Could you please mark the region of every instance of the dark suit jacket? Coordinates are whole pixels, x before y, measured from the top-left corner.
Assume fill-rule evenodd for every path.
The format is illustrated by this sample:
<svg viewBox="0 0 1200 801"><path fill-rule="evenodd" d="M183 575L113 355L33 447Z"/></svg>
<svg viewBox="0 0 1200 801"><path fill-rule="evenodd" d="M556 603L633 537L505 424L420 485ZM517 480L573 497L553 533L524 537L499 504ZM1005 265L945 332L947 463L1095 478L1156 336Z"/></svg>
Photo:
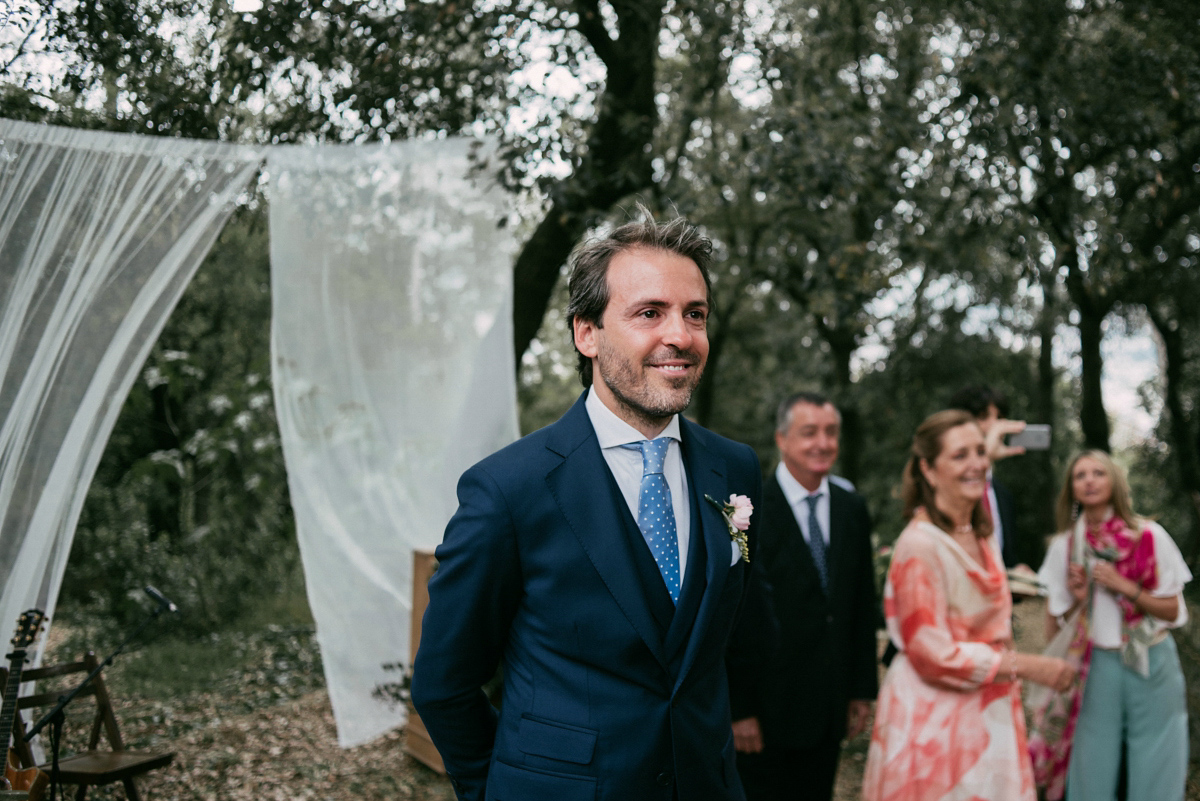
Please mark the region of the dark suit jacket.
<svg viewBox="0 0 1200 801"><path fill-rule="evenodd" d="M760 564L770 584L770 600L778 630L778 645L760 672L746 666L754 663L737 655L730 662L734 720L758 717L766 747L807 748L829 740L839 741L844 736L848 702L853 699L874 699L877 693L876 634L880 615L876 600L870 533L871 522L864 499L830 483L830 540L827 556L829 575L828 596L822 588L811 552L777 479L772 475L764 487ZM750 627L756 623L747 616L739 626ZM744 641L739 629L737 643Z"/></svg>
<svg viewBox="0 0 1200 801"><path fill-rule="evenodd" d="M1016 506L1014 497L1009 489L993 477L992 484L996 497L996 510L1003 530L1002 559L1006 567L1012 567L1020 563L1021 559L1017 542L1018 538L1016 527Z"/></svg>
<svg viewBox="0 0 1200 801"><path fill-rule="evenodd" d="M412 699L442 756L460 799L641 801L681 799L732 800L744 798L736 771L723 655L748 582L746 562L732 563L731 539L722 515L703 496L724 500L734 493L747 495L759 506L762 477L754 451L681 419L682 448L692 506L689 555L678 609L672 605L646 545L605 461L581 398L560 421L516 442L472 467L459 481L459 506L436 553L440 565L432 581L413 678ZM503 663L502 709L492 709L480 688ZM757 551L757 513L749 531L752 561Z"/></svg>

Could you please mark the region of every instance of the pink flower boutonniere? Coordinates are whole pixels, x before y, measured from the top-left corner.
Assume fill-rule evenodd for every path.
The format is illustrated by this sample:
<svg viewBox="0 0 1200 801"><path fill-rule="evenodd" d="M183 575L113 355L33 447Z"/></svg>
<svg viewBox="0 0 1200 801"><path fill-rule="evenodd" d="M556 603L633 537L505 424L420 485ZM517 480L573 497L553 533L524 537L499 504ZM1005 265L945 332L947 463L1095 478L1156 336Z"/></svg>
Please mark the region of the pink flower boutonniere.
<svg viewBox="0 0 1200 801"><path fill-rule="evenodd" d="M747 496L734 494L730 496L729 500L723 503L706 494L705 499L720 511L728 528L732 540L737 543L743 559L748 563L749 559L747 530L749 526L753 508L752 502Z"/></svg>

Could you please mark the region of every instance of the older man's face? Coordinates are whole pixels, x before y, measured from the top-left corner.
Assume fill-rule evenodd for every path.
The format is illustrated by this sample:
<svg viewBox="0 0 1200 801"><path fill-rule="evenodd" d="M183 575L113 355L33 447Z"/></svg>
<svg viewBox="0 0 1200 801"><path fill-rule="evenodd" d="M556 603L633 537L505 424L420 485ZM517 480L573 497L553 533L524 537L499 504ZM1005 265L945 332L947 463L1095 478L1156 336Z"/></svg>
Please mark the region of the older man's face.
<svg viewBox="0 0 1200 801"><path fill-rule="evenodd" d="M792 407L790 424L784 433L776 432L776 441L783 462L794 478L809 490L813 490L832 469L839 452L840 417L835 407L829 403L819 406L801 401Z"/></svg>

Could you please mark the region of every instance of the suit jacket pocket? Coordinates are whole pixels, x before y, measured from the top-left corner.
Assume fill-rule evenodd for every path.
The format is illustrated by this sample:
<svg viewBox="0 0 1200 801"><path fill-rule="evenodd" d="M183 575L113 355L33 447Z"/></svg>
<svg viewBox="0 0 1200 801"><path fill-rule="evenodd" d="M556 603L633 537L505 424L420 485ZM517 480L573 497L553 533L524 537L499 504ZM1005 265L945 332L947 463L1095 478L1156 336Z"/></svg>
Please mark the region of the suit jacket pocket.
<svg viewBox="0 0 1200 801"><path fill-rule="evenodd" d="M597 736L596 731L524 715L520 721L517 742L518 747L524 754L569 762L581 765L589 764L592 760Z"/></svg>
<svg viewBox="0 0 1200 801"><path fill-rule="evenodd" d="M534 799L544 799L556 801L596 801L596 779L592 777L573 776L511 765L497 760L489 770L486 798L490 801L530 801Z"/></svg>

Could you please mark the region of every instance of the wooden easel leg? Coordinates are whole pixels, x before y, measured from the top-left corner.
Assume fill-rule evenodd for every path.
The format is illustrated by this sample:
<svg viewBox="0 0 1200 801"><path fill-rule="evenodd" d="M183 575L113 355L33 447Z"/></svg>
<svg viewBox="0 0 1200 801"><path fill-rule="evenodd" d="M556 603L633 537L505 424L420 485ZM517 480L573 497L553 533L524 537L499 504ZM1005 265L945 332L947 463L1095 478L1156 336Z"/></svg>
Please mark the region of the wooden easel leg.
<svg viewBox="0 0 1200 801"><path fill-rule="evenodd" d="M134 779L131 777L123 780L124 785L128 801L141 801L140 796L135 784Z"/></svg>
<svg viewBox="0 0 1200 801"><path fill-rule="evenodd" d="M85 784L79 784L77 790L76 797L76 801L84 801L86 794L88 786Z"/></svg>

